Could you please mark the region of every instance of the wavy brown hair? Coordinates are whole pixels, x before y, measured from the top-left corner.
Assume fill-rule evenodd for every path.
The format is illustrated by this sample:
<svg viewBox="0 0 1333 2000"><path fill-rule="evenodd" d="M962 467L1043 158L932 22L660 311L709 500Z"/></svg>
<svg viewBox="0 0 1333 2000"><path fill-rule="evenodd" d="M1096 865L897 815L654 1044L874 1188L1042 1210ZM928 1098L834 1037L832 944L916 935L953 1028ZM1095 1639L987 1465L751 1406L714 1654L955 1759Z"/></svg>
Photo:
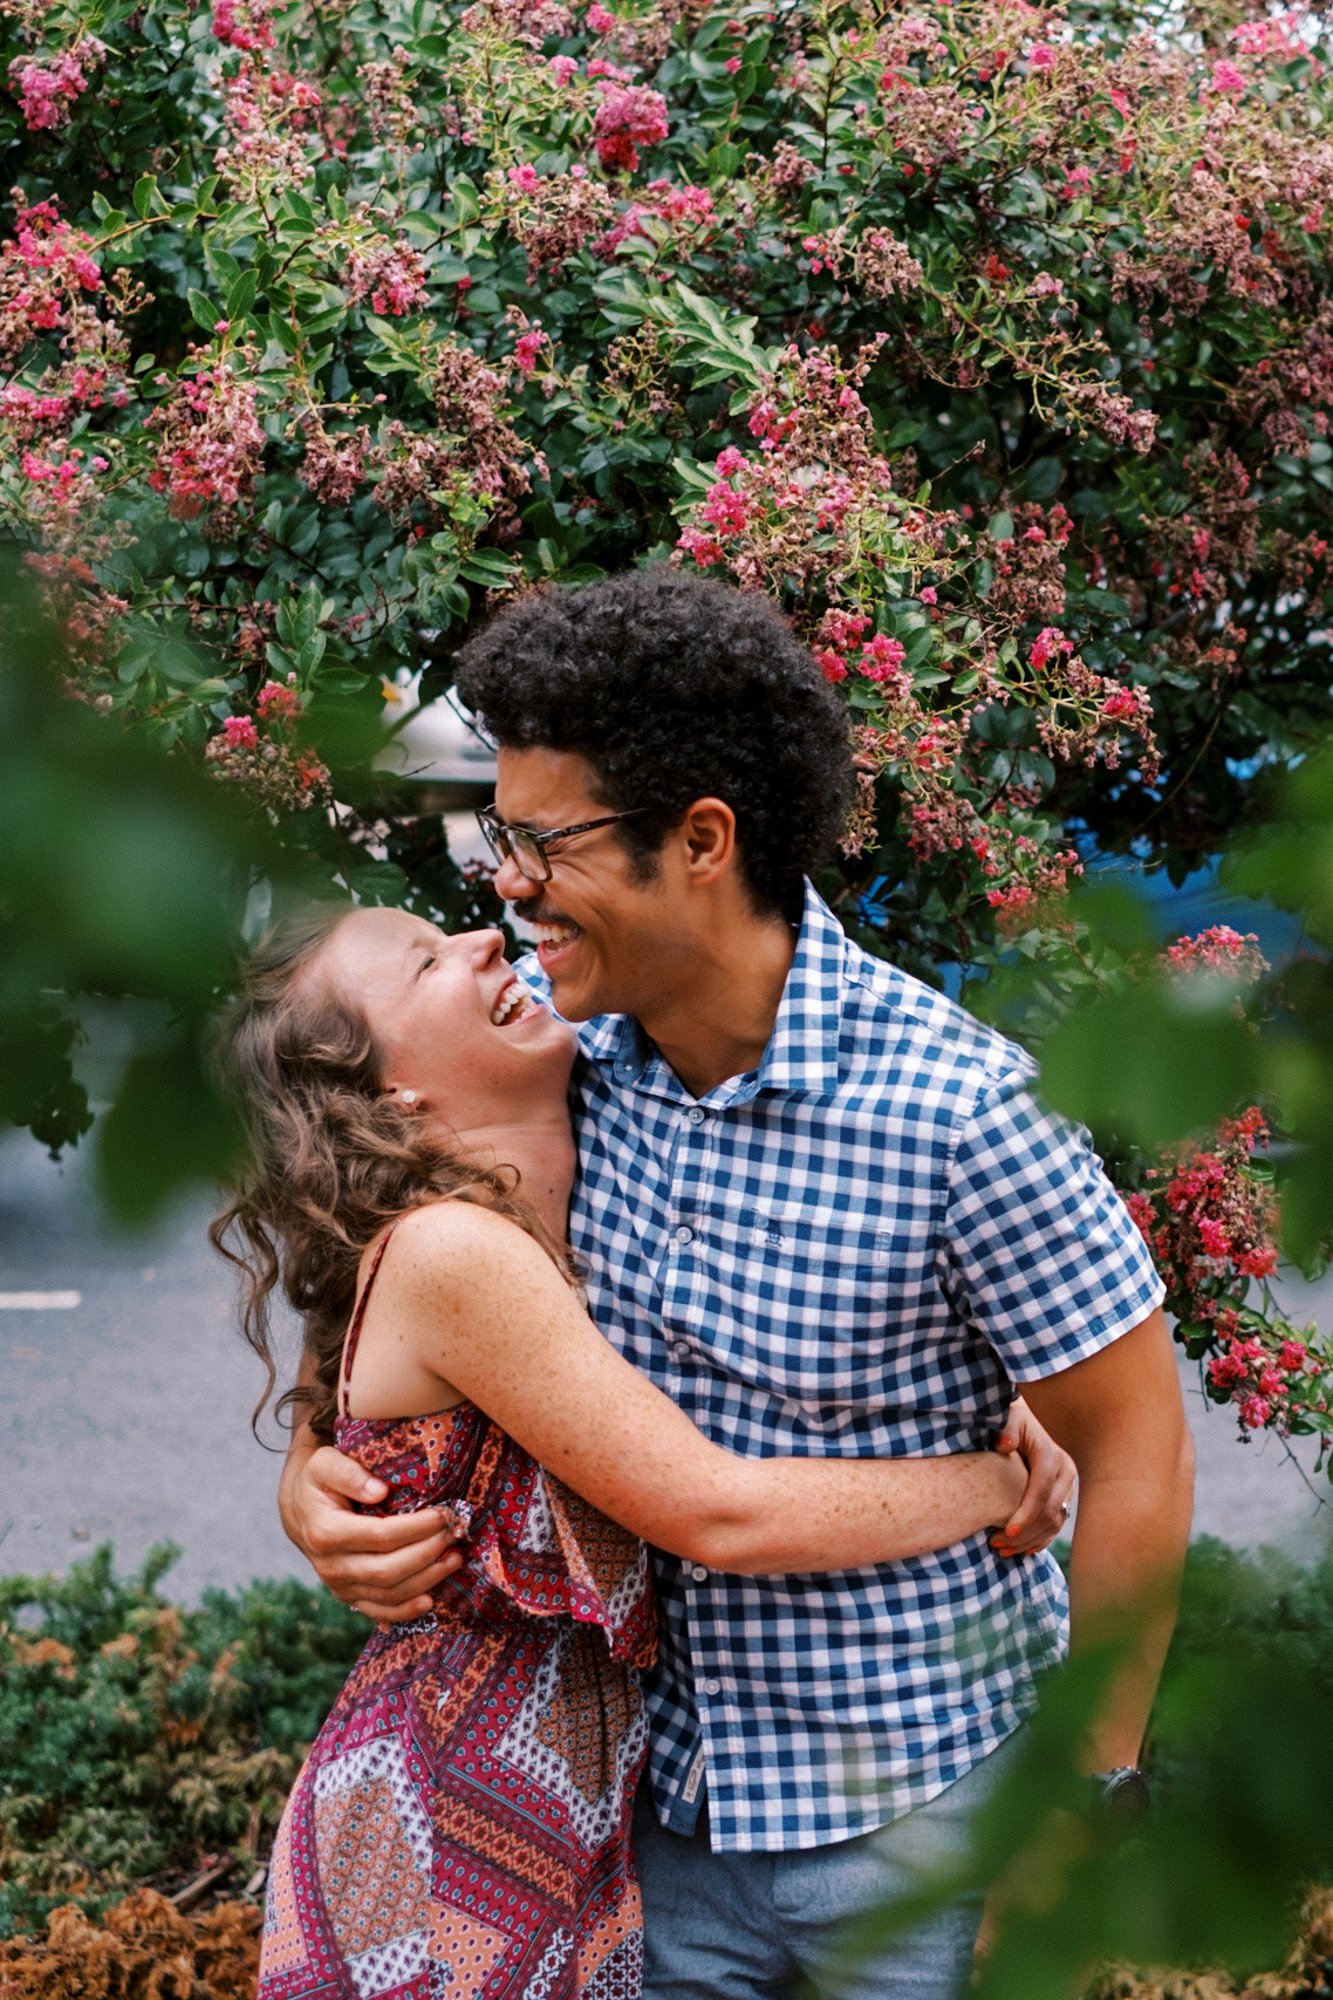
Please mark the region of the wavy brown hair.
<svg viewBox="0 0 1333 2000"><path fill-rule="evenodd" d="M368 1024L354 1006L311 973L318 953L353 907L321 905L288 918L267 932L245 965L237 994L219 1027L215 1053L225 1088L237 1101L248 1139L228 1204L208 1231L213 1245L241 1274L240 1319L245 1336L266 1367L268 1380L255 1412L256 1424L273 1391L277 1373L270 1336L271 1296L279 1286L303 1321L310 1379L279 1398L278 1412L303 1406L318 1438L332 1438L343 1343L355 1302L361 1256L385 1227L415 1207L443 1197L475 1201L507 1215L534 1236L573 1281L572 1263L518 1193L517 1169L482 1165L451 1149L384 1090L378 1051Z"/></svg>

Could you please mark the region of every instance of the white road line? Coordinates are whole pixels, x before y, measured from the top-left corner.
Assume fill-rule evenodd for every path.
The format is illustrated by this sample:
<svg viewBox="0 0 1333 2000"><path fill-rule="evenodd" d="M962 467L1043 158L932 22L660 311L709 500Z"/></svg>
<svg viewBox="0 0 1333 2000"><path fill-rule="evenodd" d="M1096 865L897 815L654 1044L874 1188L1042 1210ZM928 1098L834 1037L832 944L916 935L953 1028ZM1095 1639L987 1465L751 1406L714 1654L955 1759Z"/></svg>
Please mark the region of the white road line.
<svg viewBox="0 0 1333 2000"><path fill-rule="evenodd" d="M0 1292L0 1310L6 1309L23 1311L78 1308L82 1302L82 1292L75 1290L58 1291L32 1291Z"/></svg>

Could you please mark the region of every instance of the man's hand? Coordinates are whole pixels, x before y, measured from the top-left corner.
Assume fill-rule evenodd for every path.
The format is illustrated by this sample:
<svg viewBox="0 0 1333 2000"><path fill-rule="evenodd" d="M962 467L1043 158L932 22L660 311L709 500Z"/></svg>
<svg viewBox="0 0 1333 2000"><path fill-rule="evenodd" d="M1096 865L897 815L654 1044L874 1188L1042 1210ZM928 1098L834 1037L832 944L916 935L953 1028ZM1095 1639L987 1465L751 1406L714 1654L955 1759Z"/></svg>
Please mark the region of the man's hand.
<svg viewBox="0 0 1333 2000"><path fill-rule="evenodd" d="M1000 1555L1015 1556L1034 1553L1050 1545L1067 1526L1077 1481L1075 1462L1040 1425L1021 1396L1012 1403L1004 1432L996 1448L1000 1453L1017 1453L1028 1468L1028 1483L1019 1506L990 1544Z"/></svg>
<svg viewBox="0 0 1333 2000"><path fill-rule="evenodd" d="M279 1489L279 1507L284 1529L336 1597L378 1623L398 1623L430 1612L434 1587L462 1566L464 1558L454 1545L461 1539L458 1522L446 1509L434 1508L385 1517L355 1513L353 1503L373 1504L383 1499L389 1488L347 1456L328 1446L297 1445L290 1452Z"/></svg>

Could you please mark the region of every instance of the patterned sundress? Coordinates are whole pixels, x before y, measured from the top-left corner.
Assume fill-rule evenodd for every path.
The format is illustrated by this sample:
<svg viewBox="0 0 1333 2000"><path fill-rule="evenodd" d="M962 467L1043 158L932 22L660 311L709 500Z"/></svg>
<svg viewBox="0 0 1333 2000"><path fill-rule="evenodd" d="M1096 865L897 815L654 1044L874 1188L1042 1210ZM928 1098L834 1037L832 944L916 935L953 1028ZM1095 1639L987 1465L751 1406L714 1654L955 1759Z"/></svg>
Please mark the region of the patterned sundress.
<svg viewBox="0 0 1333 2000"><path fill-rule="evenodd" d="M303 1766L281 1822L270 1866L258 2000L313 2000L314 1995L379 2000L637 2000L641 1990L642 1914L629 1839L633 1797L646 1752L646 1727L636 1671L654 1659L657 1614L643 1545L551 1477L472 1403L415 1419L353 1419L347 1413L347 1380L383 1240L349 1330L336 1444L392 1488L375 1513L396 1513L436 1504L450 1507L467 1529L465 1568L437 1588L433 1615L374 1634L366 1645Z"/></svg>

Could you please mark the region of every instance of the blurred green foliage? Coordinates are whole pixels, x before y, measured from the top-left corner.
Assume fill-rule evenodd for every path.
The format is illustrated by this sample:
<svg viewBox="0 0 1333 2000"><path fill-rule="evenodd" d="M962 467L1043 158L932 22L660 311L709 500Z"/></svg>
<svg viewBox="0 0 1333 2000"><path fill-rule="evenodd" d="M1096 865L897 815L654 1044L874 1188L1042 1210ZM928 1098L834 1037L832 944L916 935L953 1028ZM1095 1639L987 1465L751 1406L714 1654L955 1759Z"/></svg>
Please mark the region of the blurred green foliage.
<svg viewBox="0 0 1333 2000"><path fill-rule="evenodd" d="M1302 1891L1333 1870L1333 1556L1303 1571L1267 1551L1252 1558L1207 1539L1190 1549L1180 1620L1152 1720L1147 1758L1156 1785L1153 1811L1143 1832L1121 1845L1089 1825L1076 1753L1118 1654L1086 1652L1051 1676L1004 1783L977 1819L969 1866L872 1918L846 1941L849 1960L960 1893L1002 1879L1005 1915L974 1990L975 2000L1074 2000L1098 1964L1112 1962L1155 1967L1221 1967L1243 1975L1278 1963L1287 1949Z"/></svg>

